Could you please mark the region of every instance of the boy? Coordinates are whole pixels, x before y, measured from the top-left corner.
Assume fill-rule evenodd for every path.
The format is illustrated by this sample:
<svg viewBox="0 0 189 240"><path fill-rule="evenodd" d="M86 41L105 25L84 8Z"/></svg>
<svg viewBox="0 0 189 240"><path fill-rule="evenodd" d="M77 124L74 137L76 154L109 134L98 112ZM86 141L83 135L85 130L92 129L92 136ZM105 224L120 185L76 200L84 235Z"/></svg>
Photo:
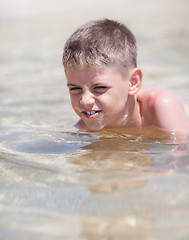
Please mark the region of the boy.
<svg viewBox="0 0 189 240"><path fill-rule="evenodd" d="M174 95L164 90L157 89L150 87L141 87L142 81L142 72L137 66L137 50L135 37L127 27L115 21L104 19L105 20L93 21L82 26L70 36L65 45L63 56L63 63L67 80L67 85L69 89L73 109L79 115L80 119L77 125L78 128L92 131L98 131L107 128L118 128L122 127L129 128L139 128L149 126L155 126L170 131L176 131L183 134L189 134L189 116L187 116L187 105Z"/></svg>

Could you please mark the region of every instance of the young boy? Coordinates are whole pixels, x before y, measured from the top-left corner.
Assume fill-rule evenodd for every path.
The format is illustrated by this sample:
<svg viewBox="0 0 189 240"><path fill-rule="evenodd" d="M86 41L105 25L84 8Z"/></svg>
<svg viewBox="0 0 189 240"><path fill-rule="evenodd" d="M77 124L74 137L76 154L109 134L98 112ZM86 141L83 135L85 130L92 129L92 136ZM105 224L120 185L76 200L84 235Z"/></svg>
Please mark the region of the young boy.
<svg viewBox="0 0 189 240"><path fill-rule="evenodd" d="M92 131L98 131L107 128L139 128L149 126L155 126L170 131L176 131L183 134L189 134L189 116L187 116L188 106L177 97L171 93L164 90L157 89L150 87L141 87L142 81L142 71L137 66L137 50L135 37L127 27L115 21L104 19L105 20L93 21L82 26L70 36L65 45L63 56L63 63L67 80L67 85L69 89L73 109L79 115L80 119L77 125L78 128Z"/></svg>

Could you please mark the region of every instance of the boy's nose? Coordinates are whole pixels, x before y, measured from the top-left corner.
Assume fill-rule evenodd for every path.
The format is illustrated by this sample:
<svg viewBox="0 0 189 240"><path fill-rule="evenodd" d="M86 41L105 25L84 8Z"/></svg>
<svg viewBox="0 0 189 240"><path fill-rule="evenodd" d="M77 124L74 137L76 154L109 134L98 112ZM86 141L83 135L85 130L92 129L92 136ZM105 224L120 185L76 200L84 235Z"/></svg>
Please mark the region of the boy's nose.
<svg viewBox="0 0 189 240"><path fill-rule="evenodd" d="M88 106L94 104L94 100L93 95L89 92L85 92L87 93L83 93L82 98L81 96L80 104L84 106Z"/></svg>

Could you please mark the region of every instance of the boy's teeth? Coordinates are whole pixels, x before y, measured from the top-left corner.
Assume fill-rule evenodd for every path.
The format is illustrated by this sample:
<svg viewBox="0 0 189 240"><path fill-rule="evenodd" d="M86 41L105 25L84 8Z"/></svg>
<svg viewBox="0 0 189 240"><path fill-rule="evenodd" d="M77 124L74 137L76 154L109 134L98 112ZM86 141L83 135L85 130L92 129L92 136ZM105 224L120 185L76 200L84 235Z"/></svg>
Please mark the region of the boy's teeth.
<svg viewBox="0 0 189 240"><path fill-rule="evenodd" d="M92 115L96 113L96 111L90 111L92 112L87 112L88 115Z"/></svg>

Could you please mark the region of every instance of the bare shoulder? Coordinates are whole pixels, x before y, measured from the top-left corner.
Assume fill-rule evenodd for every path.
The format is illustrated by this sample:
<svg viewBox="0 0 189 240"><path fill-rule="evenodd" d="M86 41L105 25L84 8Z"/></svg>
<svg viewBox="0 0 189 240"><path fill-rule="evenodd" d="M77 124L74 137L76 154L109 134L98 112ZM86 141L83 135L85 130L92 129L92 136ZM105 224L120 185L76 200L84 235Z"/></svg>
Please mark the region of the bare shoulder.
<svg viewBox="0 0 189 240"><path fill-rule="evenodd" d="M137 98L139 102L143 103L143 102L152 107L156 107L159 105L167 105L171 104L172 105L176 102L184 107L185 104L179 97L172 93L164 89L157 88L153 87L142 87L137 94Z"/></svg>
<svg viewBox="0 0 189 240"><path fill-rule="evenodd" d="M184 106L187 117L189 118L189 104L185 102L184 101Z"/></svg>
<svg viewBox="0 0 189 240"><path fill-rule="evenodd" d="M143 87L137 94L137 99L140 105L140 109L144 127L145 126L150 125L155 125L155 126L169 130L176 130L180 132L185 132L183 131L189 132L189 118L187 115L188 108L186 103L185 103L178 97L174 94L166 90L152 87Z"/></svg>
<svg viewBox="0 0 189 240"><path fill-rule="evenodd" d="M165 97L175 96L175 95L168 91L167 90L153 87L148 86L150 87L145 86L147 87L142 87L137 94L137 97L140 101L151 98L156 99L158 96L158 98Z"/></svg>

